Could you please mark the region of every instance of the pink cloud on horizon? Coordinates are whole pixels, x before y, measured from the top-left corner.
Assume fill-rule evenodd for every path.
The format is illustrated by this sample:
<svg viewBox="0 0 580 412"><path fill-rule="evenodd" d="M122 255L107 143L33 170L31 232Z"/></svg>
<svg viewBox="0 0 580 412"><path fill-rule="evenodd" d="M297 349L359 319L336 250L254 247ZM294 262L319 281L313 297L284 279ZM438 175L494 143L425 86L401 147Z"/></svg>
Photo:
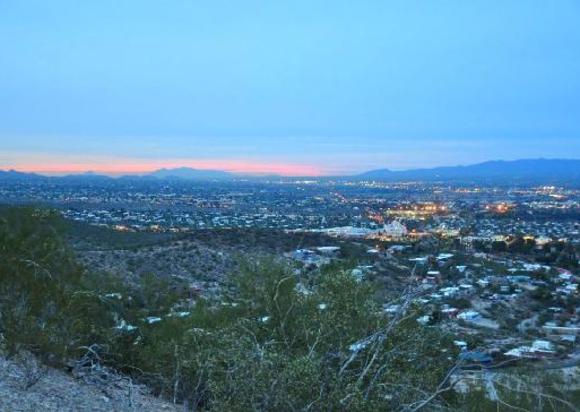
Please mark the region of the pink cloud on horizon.
<svg viewBox="0 0 580 412"><path fill-rule="evenodd" d="M50 158L27 163L16 162L0 167L6 169L13 169L23 172L32 172L45 174L58 175L76 173L83 173L89 171L101 174L111 175L138 174L148 173L161 168L169 168L188 167L203 170L221 170L229 172L244 174L278 174L288 176L317 176L326 174L322 168L306 164L241 160L206 159L196 160L187 159L179 160L151 160L129 159L109 159L89 160L80 162Z"/></svg>

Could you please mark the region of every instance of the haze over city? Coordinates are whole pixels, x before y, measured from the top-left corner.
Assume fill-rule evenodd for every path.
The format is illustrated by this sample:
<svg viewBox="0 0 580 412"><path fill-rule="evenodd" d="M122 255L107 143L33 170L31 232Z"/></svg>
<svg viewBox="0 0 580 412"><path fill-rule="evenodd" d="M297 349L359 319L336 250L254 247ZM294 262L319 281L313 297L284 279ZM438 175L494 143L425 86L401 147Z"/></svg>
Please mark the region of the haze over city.
<svg viewBox="0 0 580 412"><path fill-rule="evenodd" d="M255 1L239 2L139 1L82 3L60 1L2 1L0 14L0 168L58 174L92 171L113 175L149 172L158 168L184 166L255 174L316 175L353 174L376 168L401 169L475 163L491 159L580 158L580 25L580 5L572 0L549 4L539 1L490 5L489 1L458 2L398 1L322 2L298 1L287 4Z"/></svg>

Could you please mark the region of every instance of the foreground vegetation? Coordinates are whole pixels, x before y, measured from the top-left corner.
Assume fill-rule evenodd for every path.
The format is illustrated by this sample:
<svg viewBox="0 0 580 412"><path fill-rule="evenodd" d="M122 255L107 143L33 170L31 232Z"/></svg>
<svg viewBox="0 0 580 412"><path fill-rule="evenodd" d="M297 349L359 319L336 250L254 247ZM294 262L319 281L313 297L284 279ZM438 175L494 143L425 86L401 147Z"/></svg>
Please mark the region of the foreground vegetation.
<svg viewBox="0 0 580 412"><path fill-rule="evenodd" d="M78 264L63 239L64 222L49 209L2 209L0 217L0 342L7 357L29 351L50 366L68 369L88 356L95 362L122 372L147 385L158 394L194 410L381 410L459 409L487 410L510 404L536 408L536 394L525 391L514 392L507 384L498 389L501 403L484 398L482 390L463 395L454 390L457 353L449 337L438 329L418 326L410 292L401 296L399 313L386 317L380 309L368 284L358 282L347 272L335 268L305 282L308 288L298 287L298 278L291 268L268 261L246 262L231 278L231 285L218 301L197 299L193 305L186 290L153 275L144 276L138 287L105 273L96 273ZM551 400L557 408L567 405Z"/></svg>

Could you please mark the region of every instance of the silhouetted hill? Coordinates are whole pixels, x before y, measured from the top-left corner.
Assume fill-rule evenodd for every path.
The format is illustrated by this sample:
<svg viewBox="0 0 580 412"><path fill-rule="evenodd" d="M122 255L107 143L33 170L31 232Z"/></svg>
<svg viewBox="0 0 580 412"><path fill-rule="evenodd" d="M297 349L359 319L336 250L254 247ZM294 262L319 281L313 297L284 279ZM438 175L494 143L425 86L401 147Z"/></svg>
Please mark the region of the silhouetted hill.
<svg viewBox="0 0 580 412"><path fill-rule="evenodd" d="M507 183L528 181L549 182L568 182L580 180L580 160L574 159L523 159L512 161L489 161L473 165L461 166L441 167L426 169L416 169L400 171L394 171L387 169L372 170L357 176L362 179L367 179L391 181L407 181L411 180L426 181L499 181L503 180Z"/></svg>
<svg viewBox="0 0 580 412"><path fill-rule="evenodd" d="M68 182L73 183L104 183L112 180L113 178L105 175L97 174L93 172L87 172L79 174L74 174L58 177L59 180Z"/></svg>
<svg viewBox="0 0 580 412"><path fill-rule="evenodd" d="M203 170L184 167L183 168L167 169L161 169L145 175L127 175L116 178L91 172L61 176L47 176L34 173L25 173L12 170L4 171L0 169L0 181L9 182L30 182L48 180L55 182L81 184L93 184L106 183L114 181L157 181L161 179L200 180L232 180L236 175L224 171L214 170Z"/></svg>
<svg viewBox="0 0 580 412"><path fill-rule="evenodd" d="M47 177L38 174L32 173L28 173L20 172L13 170L0 170L0 181L30 181L34 180L47 179Z"/></svg>

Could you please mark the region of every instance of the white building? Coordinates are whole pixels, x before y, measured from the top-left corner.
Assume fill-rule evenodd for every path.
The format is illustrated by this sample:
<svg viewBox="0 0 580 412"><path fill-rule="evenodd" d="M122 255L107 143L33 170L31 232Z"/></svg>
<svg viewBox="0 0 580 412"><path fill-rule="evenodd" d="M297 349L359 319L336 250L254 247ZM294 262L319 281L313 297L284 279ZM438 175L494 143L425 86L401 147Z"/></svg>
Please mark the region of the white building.
<svg viewBox="0 0 580 412"><path fill-rule="evenodd" d="M407 235L408 231L405 225L396 220L389 223L390 224L385 224L382 231L384 235L391 237L398 238L403 237Z"/></svg>

